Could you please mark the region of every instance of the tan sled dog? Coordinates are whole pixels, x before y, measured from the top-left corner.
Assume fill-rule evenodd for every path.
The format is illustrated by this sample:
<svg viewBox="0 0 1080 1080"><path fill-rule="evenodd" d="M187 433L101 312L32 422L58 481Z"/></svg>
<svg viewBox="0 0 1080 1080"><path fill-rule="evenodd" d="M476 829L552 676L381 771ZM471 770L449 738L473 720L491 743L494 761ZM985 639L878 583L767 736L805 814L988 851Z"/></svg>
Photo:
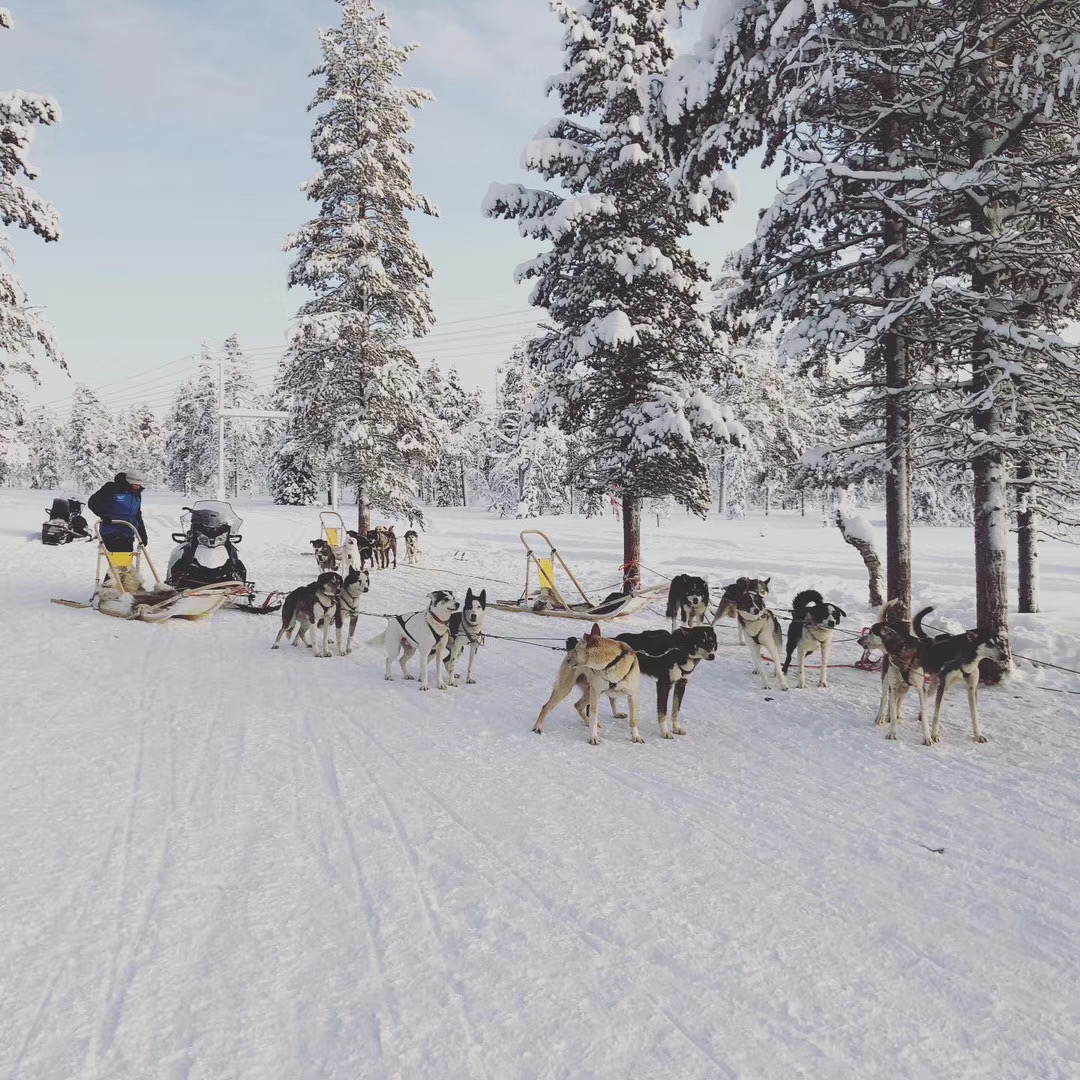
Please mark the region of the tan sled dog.
<svg viewBox="0 0 1080 1080"><path fill-rule="evenodd" d="M569 695L576 685L585 691L574 706L590 731L589 744L598 746L598 703L601 695L627 697L632 742L644 743L638 727L637 708L640 683L640 667L636 652L625 643L602 637L598 623L594 623L592 630L579 640L573 638L567 639L567 654L560 665L555 684L534 725L533 732L542 735L544 721L555 706Z"/></svg>

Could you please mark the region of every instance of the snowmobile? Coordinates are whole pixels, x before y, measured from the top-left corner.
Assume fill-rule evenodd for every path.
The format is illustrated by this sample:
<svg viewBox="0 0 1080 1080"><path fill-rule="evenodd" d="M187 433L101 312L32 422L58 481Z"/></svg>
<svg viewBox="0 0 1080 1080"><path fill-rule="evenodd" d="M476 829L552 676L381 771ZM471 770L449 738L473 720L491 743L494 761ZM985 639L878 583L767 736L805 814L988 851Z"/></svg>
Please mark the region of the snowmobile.
<svg viewBox="0 0 1080 1080"><path fill-rule="evenodd" d="M87 539L91 537L86 519L81 515L82 505L80 500L71 497L65 498L59 497L53 499L52 505L47 511L48 519L42 526L41 538L43 544L50 546L66 544L78 538Z"/></svg>
<svg viewBox="0 0 1080 1080"><path fill-rule="evenodd" d="M264 614L278 610L280 603L275 603L278 594L270 593L258 604L254 584L247 580L247 572L236 547L243 540L239 530L243 523L228 502L204 499L191 507L185 507L181 522L182 531L171 535L177 545L170 556L166 574L166 584L176 589L187 590L232 583L238 587L230 592L230 605L243 610Z"/></svg>
<svg viewBox="0 0 1080 1080"><path fill-rule="evenodd" d="M113 524L128 526L132 535L132 551L108 551L100 535L100 523L94 523L93 534L98 542L94 592L88 603L59 599L51 601L66 606L80 608L93 608L104 614L125 619L156 622L178 617L191 620L207 617L232 598L232 594L244 590L243 582L227 581L190 589L174 589L163 584L135 528L130 522L117 522ZM145 566L152 573L154 583L149 589L145 587L142 571Z"/></svg>

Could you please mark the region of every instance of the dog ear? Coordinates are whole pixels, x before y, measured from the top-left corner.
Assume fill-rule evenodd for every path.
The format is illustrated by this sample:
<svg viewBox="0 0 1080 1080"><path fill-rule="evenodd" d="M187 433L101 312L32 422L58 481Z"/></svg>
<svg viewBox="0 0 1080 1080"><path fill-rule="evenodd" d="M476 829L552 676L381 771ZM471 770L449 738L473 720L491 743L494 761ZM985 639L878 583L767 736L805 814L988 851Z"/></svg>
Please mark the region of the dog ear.
<svg viewBox="0 0 1080 1080"><path fill-rule="evenodd" d="M601 629L598 622L594 622L592 627L587 636L593 639L598 639L602 637Z"/></svg>
<svg viewBox="0 0 1080 1080"><path fill-rule="evenodd" d="M767 588L768 588L771 581L771 575L770 577L763 580L763 585Z"/></svg>
<svg viewBox="0 0 1080 1080"><path fill-rule="evenodd" d="M848 617L846 611L842 609L835 605L834 606L835 610L838 616L844 618Z"/></svg>
<svg viewBox="0 0 1080 1080"><path fill-rule="evenodd" d="M482 608L486 608L486 587L479 595L479 600Z"/></svg>
<svg viewBox="0 0 1080 1080"><path fill-rule="evenodd" d="M473 593L470 585L467 589L465 600L465 606L468 607L471 603L473 599Z"/></svg>

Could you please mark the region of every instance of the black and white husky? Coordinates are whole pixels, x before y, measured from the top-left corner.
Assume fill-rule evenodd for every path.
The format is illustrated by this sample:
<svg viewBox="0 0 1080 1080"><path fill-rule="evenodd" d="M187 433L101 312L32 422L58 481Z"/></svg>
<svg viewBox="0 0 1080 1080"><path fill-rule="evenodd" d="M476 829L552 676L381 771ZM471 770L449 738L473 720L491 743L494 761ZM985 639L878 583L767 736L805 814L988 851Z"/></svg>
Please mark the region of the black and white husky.
<svg viewBox="0 0 1080 1080"><path fill-rule="evenodd" d="M847 614L844 610L833 604L825 602L817 590L803 590L796 595L792 603L792 616L787 635L787 650L782 672L788 674L793 655L797 653L798 671L798 688L805 688L805 656L816 651L821 653L819 688L827 688L827 669L833 631Z"/></svg>
<svg viewBox="0 0 1080 1080"><path fill-rule="evenodd" d="M451 615L449 626L450 645L445 660L446 675L452 683L455 679L455 666L465 648L469 647L469 658L465 682L474 685L473 668L478 649L483 643L483 628L486 609L486 589L474 595L470 587L467 591L462 610Z"/></svg>
<svg viewBox="0 0 1080 1080"><path fill-rule="evenodd" d="M452 615L461 608L452 590L435 590L428 595L427 610L389 617L385 632L370 641L372 645L384 644L386 651L385 680L393 681L391 666L394 659L400 655L399 665L405 680L415 679L407 670L406 663L415 652L419 654L421 669L421 691L429 691L429 665L433 658L436 666L436 685L438 689L446 689L447 685L443 677L443 655L449 643L449 625Z"/></svg>
<svg viewBox="0 0 1080 1080"><path fill-rule="evenodd" d="M335 572L323 572L314 582L296 589L289 593L284 602L281 611L282 624L271 649L278 649L281 638L295 631L292 642L295 647L303 643L313 646L314 656L329 657L328 639L330 624L334 619L343 582L340 575ZM312 629L317 632L322 629L322 651L313 643L307 640L307 633Z"/></svg>
<svg viewBox="0 0 1080 1080"><path fill-rule="evenodd" d="M405 550L405 560L408 565L416 565L419 552L418 543L418 533L414 530L410 529L404 534Z"/></svg>
<svg viewBox="0 0 1080 1080"><path fill-rule="evenodd" d="M766 607L765 601L760 593L747 590L739 597L735 611L740 629L744 634L754 659L754 673L761 677L764 689L771 689L762 662L762 650L768 653L776 668L778 680L781 690L789 690L782 666L782 634L780 621L774 613Z"/></svg>
<svg viewBox="0 0 1080 1080"><path fill-rule="evenodd" d="M671 620L671 631L675 632L677 620L689 627L704 623L710 599L708 583L702 578L679 573L672 579L668 593L666 614Z"/></svg>
<svg viewBox="0 0 1080 1080"><path fill-rule="evenodd" d="M360 570L352 567L344 579L338 597L338 602L334 620L336 632L337 651L339 655L345 655L352 652L352 643L358 621L360 597L370 589L370 574L366 569ZM350 620L344 650L342 648L342 630L346 616Z"/></svg>
<svg viewBox="0 0 1080 1080"><path fill-rule="evenodd" d="M615 639L629 645L637 654L642 673L657 681L657 715L662 737L667 738L687 734L680 720L681 705L690 677L701 661L715 659L717 644L716 633L712 627L699 626L695 627L680 627L673 631L657 630L621 634ZM667 721L669 697L673 702L670 728ZM612 701L612 713L619 716Z"/></svg>

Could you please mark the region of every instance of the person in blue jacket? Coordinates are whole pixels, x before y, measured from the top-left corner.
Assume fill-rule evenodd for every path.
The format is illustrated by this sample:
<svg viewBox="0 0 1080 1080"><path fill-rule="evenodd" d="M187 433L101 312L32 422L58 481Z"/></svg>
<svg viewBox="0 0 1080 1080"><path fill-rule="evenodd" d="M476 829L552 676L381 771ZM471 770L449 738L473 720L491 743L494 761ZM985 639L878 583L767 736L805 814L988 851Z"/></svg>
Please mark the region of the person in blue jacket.
<svg viewBox="0 0 1080 1080"><path fill-rule="evenodd" d="M137 470L131 469L117 473L113 480L106 483L87 500L87 507L100 518L100 530L101 538L107 550L115 552L132 552L134 547L134 538L130 528L118 522L127 522L134 526L143 545L148 543L147 536L141 512L141 495L147 478Z"/></svg>

